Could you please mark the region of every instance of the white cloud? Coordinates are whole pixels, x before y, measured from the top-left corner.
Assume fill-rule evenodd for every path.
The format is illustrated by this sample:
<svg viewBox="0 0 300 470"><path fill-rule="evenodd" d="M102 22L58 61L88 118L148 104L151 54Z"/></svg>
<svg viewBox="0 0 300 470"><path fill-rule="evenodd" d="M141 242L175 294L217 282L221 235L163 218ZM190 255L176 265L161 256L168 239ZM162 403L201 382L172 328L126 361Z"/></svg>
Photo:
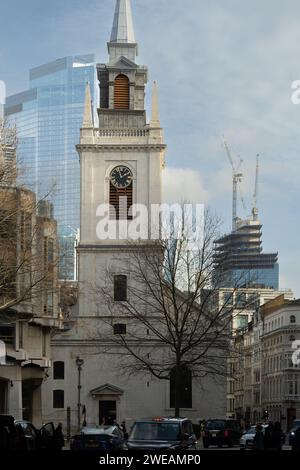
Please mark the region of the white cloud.
<svg viewBox="0 0 300 470"><path fill-rule="evenodd" d="M174 168L168 167L163 173L163 200L168 203L179 202L177 203L185 202L198 203L203 204L208 202L209 196L208 191L204 188L201 173L192 169L180 168Z"/></svg>

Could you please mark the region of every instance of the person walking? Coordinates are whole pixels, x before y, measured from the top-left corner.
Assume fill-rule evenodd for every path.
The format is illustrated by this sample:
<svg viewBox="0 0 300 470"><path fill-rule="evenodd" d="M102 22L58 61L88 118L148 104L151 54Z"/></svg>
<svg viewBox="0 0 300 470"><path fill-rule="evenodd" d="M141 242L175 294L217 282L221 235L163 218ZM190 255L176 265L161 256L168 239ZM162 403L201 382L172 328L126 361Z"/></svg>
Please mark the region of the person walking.
<svg viewBox="0 0 300 470"><path fill-rule="evenodd" d="M129 436L128 435L127 428L126 430L126 425L125 421L122 421L121 425L121 429L123 433L125 440L127 440Z"/></svg>
<svg viewBox="0 0 300 470"><path fill-rule="evenodd" d="M282 450L283 440L283 438L284 436L282 431L280 422L275 422L272 433L271 438L271 446L272 450Z"/></svg>
<svg viewBox="0 0 300 470"><path fill-rule="evenodd" d="M270 422L268 426L265 428L264 439L264 449L267 450L271 450L273 447L273 443L272 441L273 437L273 433L274 427L273 422Z"/></svg>
<svg viewBox="0 0 300 470"><path fill-rule="evenodd" d="M62 450L65 444L64 439L64 437L62 429L62 423L59 423L56 429L55 430L55 449L58 450Z"/></svg>
<svg viewBox="0 0 300 470"><path fill-rule="evenodd" d="M256 427L256 431L253 442L255 452L256 451L260 451L264 450L264 439L263 428L261 425L257 425Z"/></svg>

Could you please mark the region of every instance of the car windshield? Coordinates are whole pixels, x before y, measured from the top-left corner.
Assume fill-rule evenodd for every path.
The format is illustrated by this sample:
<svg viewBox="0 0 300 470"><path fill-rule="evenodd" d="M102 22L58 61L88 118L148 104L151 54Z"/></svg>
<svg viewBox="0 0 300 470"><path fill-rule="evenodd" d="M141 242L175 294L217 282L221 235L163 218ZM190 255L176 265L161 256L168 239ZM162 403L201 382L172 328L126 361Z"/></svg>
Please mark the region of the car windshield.
<svg viewBox="0 0 300 470"><path fill-rule="evenodd" d="M208 430L220 429L224 429L225 427L225 421L219 420L212 420L207 422L206 427Z"/></svg>
<svg viewBox="0 0 300 470"><path fill-rule="evenodd" d="M163 422L159 423L155 422L143 422L135 424L133 428L129 439L130 441L137 440L161 440L174 441L179 439L180 435L180 428L179 423L167 423Z"/></svg>
<svg viewBox="0 0 300 470"><path fill-rule="evenodd" d="M252 434L254 435L256 432L256 427L254 427L256 426L252 427L246 430L244 434L249 434L253 435Z"/></svg>

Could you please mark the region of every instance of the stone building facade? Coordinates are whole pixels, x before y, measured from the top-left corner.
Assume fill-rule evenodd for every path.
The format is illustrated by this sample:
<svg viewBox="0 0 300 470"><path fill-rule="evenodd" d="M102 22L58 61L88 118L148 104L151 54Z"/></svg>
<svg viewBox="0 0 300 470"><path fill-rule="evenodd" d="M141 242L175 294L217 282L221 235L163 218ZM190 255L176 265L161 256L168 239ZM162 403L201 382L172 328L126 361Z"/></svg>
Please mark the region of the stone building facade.
<svg viewBox="0 0 300 470"><path fill-rule="evenodd" d="M29 419L38 427L42 422L41 395L41 385L51 364L50 341L51 330L59 326L58 310L57 273L56 256L58 249L57 242L56 223L51 216L51 206L45 201L38 203L34 193L16 184L15 149L10 145L9 154L5 148L5 157L0 163L1 172L0 193L0 346L0 413L13 415L17 419Z"/></svg>
<svg viewBox="0 0 300 470"><path fill-rule="evenodd" d="M299 392L300 380L300 361L299 346L296 342L300 340L300 305L299 300L287 300L281 295L260 307L247 327L237 333L235 340L236 347L240 354L236 360L234 366L235 377L234 386L235 415L249 422L256 422L265 419L281 422L282 428L290 429L293 419L300 417L300 396Z"/></svg>

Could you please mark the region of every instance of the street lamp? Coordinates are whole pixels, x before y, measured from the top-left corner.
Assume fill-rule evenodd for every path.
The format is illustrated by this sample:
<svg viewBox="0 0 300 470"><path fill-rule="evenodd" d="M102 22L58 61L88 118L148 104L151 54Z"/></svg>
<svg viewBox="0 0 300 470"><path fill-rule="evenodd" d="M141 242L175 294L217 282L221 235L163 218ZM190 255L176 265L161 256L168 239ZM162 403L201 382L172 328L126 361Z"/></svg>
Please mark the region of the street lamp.
<svg viewBox="0 0 300 470"><path fill-rule="evenodd" d="M78 370L78 398L77 409L78 417L77 415L78 425L78 431L80 430L81 424L81 372L84 361L78 357L76 359L76 363Z"/></svg>

